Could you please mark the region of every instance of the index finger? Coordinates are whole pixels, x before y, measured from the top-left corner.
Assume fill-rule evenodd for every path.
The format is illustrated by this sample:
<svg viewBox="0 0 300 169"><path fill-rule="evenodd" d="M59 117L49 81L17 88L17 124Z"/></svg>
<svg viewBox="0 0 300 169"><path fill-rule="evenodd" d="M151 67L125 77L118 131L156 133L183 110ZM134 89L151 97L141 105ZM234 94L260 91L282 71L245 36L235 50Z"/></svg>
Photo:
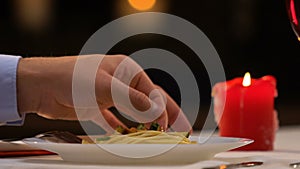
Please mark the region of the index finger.
<svg viewBox="0 0 300 169"><path fill-rule="evenodd" d="M166 111L167 111L169 127L174 131L181 132L192 132L192 127L189 121L182 110L181 109L178 105L164 90L159 87L162 92L164 92L167 100Z"/></svg>
<svg viewBox="0 0 300 169"><path fill-rule="evenodd" d="M158 91L156 87L148 76L140 66L134 61L131 58L127 57L118 65L113 75L114 78L118 79L124 83L125 84L136 90L145 94L151 101L155 104L150 106L157 106L161 106L165 107L165 100L163 94L159 90L160 94L157 93ZM160 125L164 128L167 128L168 123L167 118L167 113L164 108L161 112L155 112L155 114L161 113L160 117L155 120L159 120ZM135 105L140 103L133 103ZM133 101L135 100L130 99Z"/></svg>

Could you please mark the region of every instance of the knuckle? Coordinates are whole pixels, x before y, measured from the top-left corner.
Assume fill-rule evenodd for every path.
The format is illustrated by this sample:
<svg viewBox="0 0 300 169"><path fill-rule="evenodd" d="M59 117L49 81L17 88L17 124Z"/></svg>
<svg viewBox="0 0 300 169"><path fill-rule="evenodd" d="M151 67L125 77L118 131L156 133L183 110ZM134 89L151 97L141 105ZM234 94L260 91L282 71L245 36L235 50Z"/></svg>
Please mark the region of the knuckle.
<svg viewBox="0 0 300 169"><path fill-rule="evenodd" d="M123 60L124 60L128 58L131 58L127 56L122 54L118 54L120 55L116 55L117 58L122 61Z"/></svg>
<svg viewBox="0 0 300 169"><path fill-rule="evenodd" d="M137 92L133 94L133 104L138 110L142 110L144 111L150 107L150 103L148 102L148 98L145 94L141 93L137 93Z"/></svg>

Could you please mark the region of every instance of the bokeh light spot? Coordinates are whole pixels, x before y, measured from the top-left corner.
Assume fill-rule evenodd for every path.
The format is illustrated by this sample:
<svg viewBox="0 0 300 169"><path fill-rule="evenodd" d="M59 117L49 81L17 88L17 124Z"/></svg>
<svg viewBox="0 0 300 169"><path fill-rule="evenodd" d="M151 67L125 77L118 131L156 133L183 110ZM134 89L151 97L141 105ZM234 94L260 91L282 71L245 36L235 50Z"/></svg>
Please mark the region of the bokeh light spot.
<svg viewBox="0 0 300 169"><path fill-rule="evenodd" d="M134 8L141 11L149 10L150 9L155 5L156 1L157 0L128 0L129 4Z"/></svg>

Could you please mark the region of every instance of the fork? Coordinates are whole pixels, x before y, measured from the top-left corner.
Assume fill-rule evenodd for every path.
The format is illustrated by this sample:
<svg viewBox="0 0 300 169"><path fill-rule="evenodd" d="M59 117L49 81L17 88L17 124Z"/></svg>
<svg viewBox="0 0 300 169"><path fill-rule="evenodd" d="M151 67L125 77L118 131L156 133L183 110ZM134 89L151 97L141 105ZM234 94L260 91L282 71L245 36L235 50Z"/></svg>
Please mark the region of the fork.
<svg viewBox="0 0 300 169"><path fill-rule="evenodd" d="M295 162L297 163L292 163L288 165L292 168L300 168L300 162Z"/></svg>
<svg viewBox="0 0 300 169"><path fill-rule="evenodd" d="M42 133L35 136L33 137L37 138L52 142L59 143L81 143L82 141L83 140L72 133L67 131L50 131L48 132ZM19 141L25 139L22 137L17 137L15 138L11 138L1 139L0 141L4 142L8 142Z"/></svg>
<svg viewBox="0 0 300 169"><path fill-rule="evenodd" d="M251 167L258 166L263 164L263 162L257 161L250 161L248 162L244 162L232 164L225 164L212 167L207 167L202 169L233 169L243 167Z"/></svg>

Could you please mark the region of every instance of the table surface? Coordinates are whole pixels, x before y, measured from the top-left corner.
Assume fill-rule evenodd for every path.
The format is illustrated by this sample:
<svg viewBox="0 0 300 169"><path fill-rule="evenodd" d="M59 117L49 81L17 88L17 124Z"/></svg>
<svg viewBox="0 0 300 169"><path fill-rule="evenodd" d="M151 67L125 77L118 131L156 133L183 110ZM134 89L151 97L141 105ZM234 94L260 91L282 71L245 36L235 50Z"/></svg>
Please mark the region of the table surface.
<svg viewBox="0 0 300 169"><path fill-rule="evenodd" d="M18 168L27 169L37 168L42 169L70 169L92 169L96 168L111 169L124 169L157 168L170 168L174 169L178 168L183 169L199 169L204 167L213 166L219 164L223 164L257 160L258 161L263 161L264 165L255 167L251 167L251 169L263 168L264 169L279 169L290 168L287 164L294 162L300 162L300 146L299 142L300 138L300 126L291 126L287 127L281 127L277 133L276 138L274 151L233 151L220 153L216 155L213 159L205 161L201 161L196 163L187 165L161 166L140 166L124 165L120 166L111 164L112 165L90 164L74 164L67 162L63 161L59 156L55 155L34 156L24 157L20 157L0 158L0 168L3 169L9 168L18 169Z"/></svg>

